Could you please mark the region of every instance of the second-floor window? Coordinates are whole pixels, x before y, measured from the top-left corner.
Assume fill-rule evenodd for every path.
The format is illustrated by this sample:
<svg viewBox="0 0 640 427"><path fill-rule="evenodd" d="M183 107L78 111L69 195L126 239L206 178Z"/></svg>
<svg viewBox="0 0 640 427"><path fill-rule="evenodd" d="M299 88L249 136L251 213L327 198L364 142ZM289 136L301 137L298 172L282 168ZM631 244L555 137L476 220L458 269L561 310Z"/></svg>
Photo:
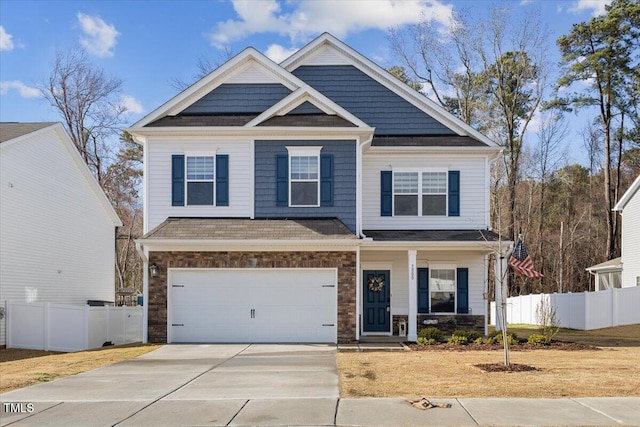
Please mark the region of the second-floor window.
<svg viewBox="0 0 640 427"><path fill-rule="evenodd" d="M214 156L186 156L186 172L187 205L214 205L214 185L215 181L214 168Z"/></svg>
<svg viewBox="0 0 640 427"><path fill-rule="evenodd" d="M287 147L289 158L289 206L294 207L316 207L320 206L320 152L323 147Z"/></svg>
<svg viewBox="0 0 640 427"><path fill-rule="evenodd" d="M447 215L447 172L436 171L434 172L394 172L393 179L393 211L395 216L442 216Z"/></svg>
<svg viewBox="0 0 640 427"><path fill-rule="evenodd" d="M171 206L229 206L229 156L225 154L201 154L172 154L171 159Z"/></svg>
<svg viewBox="0 0 640 427"><path fill-rule="evenodd" d="M291 197L290 202L291 206L318 206L319 192L319 155L314 156L290 156L290 175Z"/></svg>

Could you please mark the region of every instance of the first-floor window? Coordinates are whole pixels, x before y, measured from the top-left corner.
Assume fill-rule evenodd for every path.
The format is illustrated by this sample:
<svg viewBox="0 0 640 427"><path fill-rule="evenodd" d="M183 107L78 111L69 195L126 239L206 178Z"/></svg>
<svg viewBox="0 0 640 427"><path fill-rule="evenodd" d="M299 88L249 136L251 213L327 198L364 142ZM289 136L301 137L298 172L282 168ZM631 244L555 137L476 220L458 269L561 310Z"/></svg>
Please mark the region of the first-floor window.
<svg viewBox="0 0 640 427"><path fill-rule="evenodd" d="M186 156L186 175L187 205L214 205L214 156Z"/></svg>
<svg viewBox="0 0 640 427"><path fill-rule="evenodd" d="M429 287L430 295L430 312L435 313L456 313L456 273L455 269L430 269Z"/></svg>

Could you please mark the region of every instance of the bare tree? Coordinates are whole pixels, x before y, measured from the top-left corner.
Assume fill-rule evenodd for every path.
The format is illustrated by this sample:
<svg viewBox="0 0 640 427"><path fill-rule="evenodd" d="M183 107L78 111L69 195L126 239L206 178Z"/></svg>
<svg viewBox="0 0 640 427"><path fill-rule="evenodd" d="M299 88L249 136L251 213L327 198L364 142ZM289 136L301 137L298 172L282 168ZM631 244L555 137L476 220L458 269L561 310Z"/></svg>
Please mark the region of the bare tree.
<svg viewBox="0 0 640 427"><path fill-rule="evenodd" d="M539 190L539 201L537 204L537 232L538 240L537 253L542 265L544 266L545 252L545 226L547 215L547 193L548 182L551 174L556 171L566 157L566 151L561 148L568 134L568 126L566 121L561 115L548 113L542 115L539 129L537 133L537 143L534 150L535 167L534 172L534 177L537 182Z"/></svg>
<svg viewBox="0 0 640 427"><path fill-rule="evenodd" d="M203 56L199 57L196 63L196 71L193 75L190 81L177 77L170 78L170 85L179 91L186 89L194 83L210 73L221 65L226 62L234 56L233 51L226 47L221 54L218 54L215 60L211 60L208 58Z"/></svg>
<svg viewBox="0 0 640 427"><path fill-rule="evenodd" d="M91 63L86 52L82 49L72 49L65 52L57 52L48 79L40 88L41 95L61 114L66 128L74 144L100 183L102 183L103 174L107 164L105 157L109 151L107 141L109 137L117 134L124 123L126 109L121 102L122 80L108 75L105 71Z"/></svg>

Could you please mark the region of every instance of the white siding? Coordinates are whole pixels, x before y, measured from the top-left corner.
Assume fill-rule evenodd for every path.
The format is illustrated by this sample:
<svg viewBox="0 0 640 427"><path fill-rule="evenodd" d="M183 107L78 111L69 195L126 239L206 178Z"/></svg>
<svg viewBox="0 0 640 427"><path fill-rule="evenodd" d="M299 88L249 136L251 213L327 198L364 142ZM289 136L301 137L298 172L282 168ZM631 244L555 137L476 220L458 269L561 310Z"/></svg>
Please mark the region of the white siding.
<svg viewBox="0 0 640 427"><path fill-rule="evenodd" d="M346 58L337 50L333 47L328 45L324 45L315 52L307 58L306 58L297 66L320 65L352 65L352 62Z"/></svg>
<svg viewBox="0 0 640 427"><path fill-rule="evenodd" d="M3 143L0 152L0 305L9 300L85 304L88 299L114 300L114 280L115 258L114 239L115 227L97 196L78 168L66 146L60 141L54 130L10 144ZM0 324L0 345L5 344L5 319Z"/></svg>
<svg viewBox="0 0 640 427"><path fill-rule="evenodd" d="M229 140L197 139L193 138L185 141L153 140L147 142L146 153L146 168L147 174L145 187L147 190L145 232L149 231L161 223L168 217L249 217L253 215L252 207L254 166L253 162L251 140ZM171 206L171 164L172 154L196 153L227 154L229 158L229 206Z"/></svg>
<svg viewBox="0 0 640 427"><path fill-rule="evenodd" d="M471 251L442 252L430 251L417 251L417 268L429 268L434 265L446 264L456 268L469 268L469 306L473 315L484 315L486 308L486 302L483 298L484 286L486 278L487 268L484 255L480 253ZM391 315L408 315L409 311L408 278L408 256L407 251L370 251L362 250L361 255L362 270L375 269L385 264L391 264Z"/></svg>
<svg viewBox="0 0 640 427"><path fill-rule="evenodd" d="M252 60L240 71L235 74L223 82L226 84L240 84L281 83L281 80L277 79L273 73L268 70L262 65L257 62Z"/></svg>
<svg viewBox="0 0 640 427"><path fill-rule="evenodd" d="M487 209L489 205L487 188L486 163L486 157L433 155L374 153L366 153L363 157L363 229L471 229L486 228ZM380 217L380 172L398 169L409 169L422 170L430 168L441 168L460 171L460 209L461 213L459 217L420 217L416 216L388 217Z"/></svg>
<svg viewBox="0 0 640 427"><path fill-rule="evenodd" d="M622 287L627 287L636 286L636 278L640 276L640 191L637 191L633 197L629 200L622 213L622 255L623 271L622 276Z"/></svg>

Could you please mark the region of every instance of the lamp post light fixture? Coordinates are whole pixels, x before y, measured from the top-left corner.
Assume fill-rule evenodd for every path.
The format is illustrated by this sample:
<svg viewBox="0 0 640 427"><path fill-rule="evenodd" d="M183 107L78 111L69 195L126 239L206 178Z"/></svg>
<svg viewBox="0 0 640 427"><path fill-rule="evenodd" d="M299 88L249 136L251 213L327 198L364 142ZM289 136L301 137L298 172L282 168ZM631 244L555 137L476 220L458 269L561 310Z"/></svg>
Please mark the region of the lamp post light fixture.
<svg viewBox="0 0 640 427"><path fill-rule="evenodd" d="M159 267L155 264L157 263L153 263L149 268L150 269L150 273L152 277L157 277L159 274Z"/></svg>

